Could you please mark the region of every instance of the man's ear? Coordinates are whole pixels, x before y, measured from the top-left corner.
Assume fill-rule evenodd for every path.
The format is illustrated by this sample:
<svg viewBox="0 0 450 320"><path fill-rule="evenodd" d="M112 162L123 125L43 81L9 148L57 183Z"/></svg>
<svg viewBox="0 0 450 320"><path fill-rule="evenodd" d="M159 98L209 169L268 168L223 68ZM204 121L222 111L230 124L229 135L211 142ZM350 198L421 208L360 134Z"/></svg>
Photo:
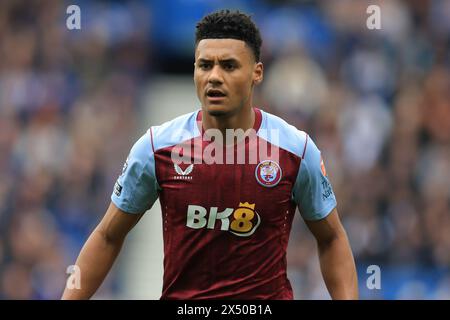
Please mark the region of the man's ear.
<svg viewBox="0 0 450 320"><path fill-rule="evenodd" d="M256 85L260 84L263 80L263 70L264 72L263 63L261 62L257 62L255 65L254 71L253 74L253 83Z"/></svg>

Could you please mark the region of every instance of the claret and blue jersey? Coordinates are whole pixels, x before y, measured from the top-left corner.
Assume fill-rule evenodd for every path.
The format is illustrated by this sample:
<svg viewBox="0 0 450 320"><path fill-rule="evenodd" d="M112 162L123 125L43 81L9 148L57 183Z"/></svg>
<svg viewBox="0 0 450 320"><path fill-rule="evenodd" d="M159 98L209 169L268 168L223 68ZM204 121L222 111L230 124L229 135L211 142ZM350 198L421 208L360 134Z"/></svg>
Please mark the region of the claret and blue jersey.
<svg viewBox="0 0 450 320"><path fill-rule="evenodd" d="M151 208L154 202L159 198L162 210L164 247L164 273L162 299L293 299L293 294L286 272L287 268L286 251L294 214L297 207L305 220L320 220L327 216L336 206L336 200L327 176L320 151L309 136L277 117L254 107L255 117L254 129L259 143L267 143L272 151L276 149L277 159L258 154L253 162L239 163L206 163L201 159L202 153L212 142L204 138L201 126L202 110L195 111L158 126L151 127L133 146L111 196L113 203L122 210L131 214L142 213ZM173 150L181 145L192 146L191 163L173 163ZM247 154L254 146L250 143L244 143Z"/></svg>

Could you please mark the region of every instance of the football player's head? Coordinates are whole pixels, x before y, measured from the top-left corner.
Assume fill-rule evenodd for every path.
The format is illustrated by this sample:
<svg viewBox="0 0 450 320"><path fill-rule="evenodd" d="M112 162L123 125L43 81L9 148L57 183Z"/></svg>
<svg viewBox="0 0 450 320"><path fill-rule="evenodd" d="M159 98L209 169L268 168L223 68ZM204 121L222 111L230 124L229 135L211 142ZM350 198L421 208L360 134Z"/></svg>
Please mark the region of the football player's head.
<svg viewBox="0 0 450 320"><path fill-rule="evenodd" d="M254 85L259 84L263 78L263 65L260 61L260 50L262 42L259 30L248 15L237 11L222 10L205 16L196 26L196 35L194 80L198 97L204 109L211 115L216 116L231 115L237 113L243 108L251 105L251 100Z"/></svg>

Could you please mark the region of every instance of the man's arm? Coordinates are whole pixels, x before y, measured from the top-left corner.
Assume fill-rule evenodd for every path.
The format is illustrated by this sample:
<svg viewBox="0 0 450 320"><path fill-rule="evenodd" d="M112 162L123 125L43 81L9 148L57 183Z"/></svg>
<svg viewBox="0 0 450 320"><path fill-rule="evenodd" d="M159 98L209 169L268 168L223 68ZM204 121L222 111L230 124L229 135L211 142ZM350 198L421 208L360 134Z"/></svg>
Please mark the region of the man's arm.
<svg viewBox="0 0 450 320"><path fill-rule="evenodd" d="M111 202L102 220L92 233L84 245L77 259L76 264L80 269L81 289L73 289L65 288L62 299L89 299L96 291L101 284L108 273L120 251L125 238L129 231L133 228L144 214L128 214L118 208Z"/></svg>
<svg viewBox="0 0 450 320"><path fill-rule="evenodd" d="M316 239L318 246L320 264L323 277L328 290L333 299L358 299L358 287L357 276L354 259L351 250L346 233L340 221L337 210L335 208L326 218L316 221L309 221L305 220L308 227Z"/></svg>

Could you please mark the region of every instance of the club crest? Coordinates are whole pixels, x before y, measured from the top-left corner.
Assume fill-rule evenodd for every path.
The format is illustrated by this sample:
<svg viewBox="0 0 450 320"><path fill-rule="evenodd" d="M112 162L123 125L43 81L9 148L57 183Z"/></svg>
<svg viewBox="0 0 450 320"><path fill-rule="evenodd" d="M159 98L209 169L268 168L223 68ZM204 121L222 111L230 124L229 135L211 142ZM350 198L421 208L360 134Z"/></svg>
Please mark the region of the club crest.
<svg viewBox="0 0 450 320"><path fill-rule="evenodd" d="M282 175L282 171L280 165L274 161L270 160L264 160L259 163L256 168L255 172L255 176L258 183L265 187L273 187L277 185L281 179Z"/></svg>

